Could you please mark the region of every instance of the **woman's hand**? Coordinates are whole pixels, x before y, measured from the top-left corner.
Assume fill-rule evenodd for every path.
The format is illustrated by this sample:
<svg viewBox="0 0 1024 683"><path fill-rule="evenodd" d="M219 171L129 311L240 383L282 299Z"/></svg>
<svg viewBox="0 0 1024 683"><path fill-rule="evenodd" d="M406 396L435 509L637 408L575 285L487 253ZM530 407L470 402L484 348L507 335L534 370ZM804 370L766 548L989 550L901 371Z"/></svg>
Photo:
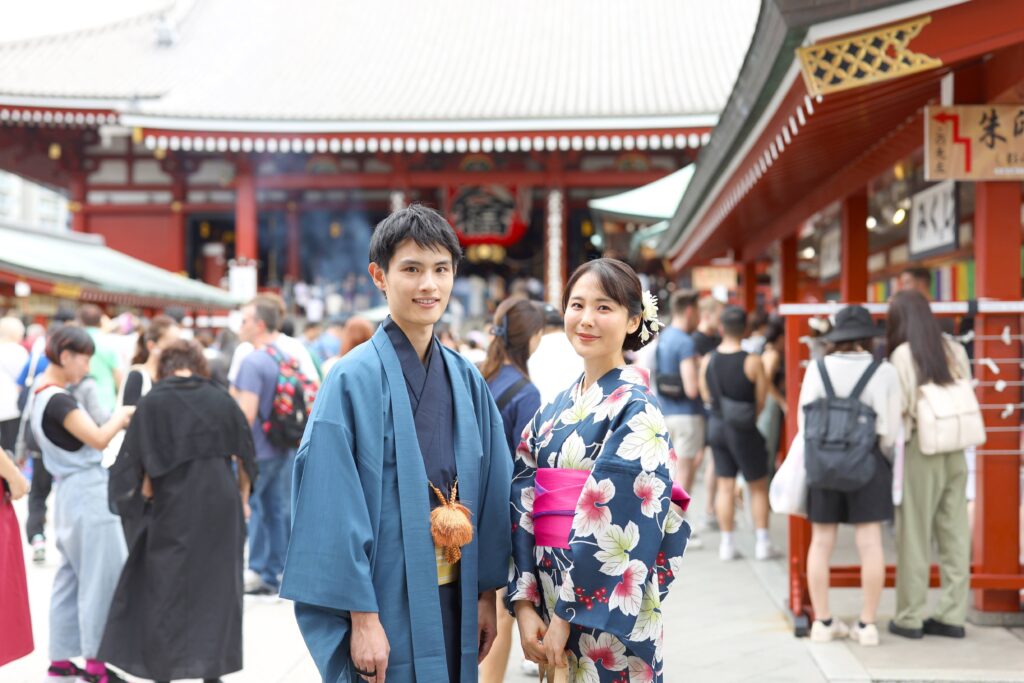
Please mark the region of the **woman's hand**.
<svg viewBox="0 0 1024 683"><path fill-rule="evenodd" d="M152 481L148 474L144 474L141 490L142 496L147 500L152 500L154 496Z"/></svg>
<svg viewBox="0 0 1024 683"><path fill-rule="evenodd" d="M519 630L521 642L525 659L542 665L547 661L543 643L547 628L531 602L527 600L521 600L513 603L517 623Z"/></svg>
<svg viewBox="0 0 1024 683"><path fill-rule="evenodd" d="M548 668L567 668L567 661L565 651L570 631L570 624L557 615L552 615L551 621L543 638L543 648Z"/></svg>
<svg viewBox="0 0 1024 683"><path fill-rule="evenodd" d="M114 416L118 421L122 429L128 428L132 416L133 416L136 410L136 406L122 406L116 410Z"/></svg>
<svg viewBox="0 0 1024 683"><path fill-rule="evenodd" d="M28 481L20 471L16 469L10 477L5 477L10 489L10 496L11 500L17 500L29 493L31 487ZM1 451L0 457L6 457Z"/></svg>

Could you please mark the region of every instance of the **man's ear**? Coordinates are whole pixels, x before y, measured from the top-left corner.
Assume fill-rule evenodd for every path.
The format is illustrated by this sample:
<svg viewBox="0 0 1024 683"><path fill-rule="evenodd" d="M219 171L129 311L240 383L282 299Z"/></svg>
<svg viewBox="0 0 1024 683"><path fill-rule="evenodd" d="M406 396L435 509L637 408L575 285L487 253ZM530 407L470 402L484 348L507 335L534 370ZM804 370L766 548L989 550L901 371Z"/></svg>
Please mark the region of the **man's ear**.
<svg viewBox="0 0 1024 683"><path fill-rule="evenodd" d="M375 285L382 294L387 298L387 289L384 269L379 265L377 263L371 262L368 267L368 271Z"/></svg>

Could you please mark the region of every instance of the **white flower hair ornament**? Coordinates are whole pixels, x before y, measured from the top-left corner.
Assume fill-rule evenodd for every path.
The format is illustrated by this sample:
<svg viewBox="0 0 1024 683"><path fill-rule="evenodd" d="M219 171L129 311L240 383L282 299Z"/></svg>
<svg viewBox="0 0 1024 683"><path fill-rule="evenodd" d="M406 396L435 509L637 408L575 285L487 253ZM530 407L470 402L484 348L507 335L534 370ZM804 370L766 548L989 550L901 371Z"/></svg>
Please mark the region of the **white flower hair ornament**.
<svg viewBox="0 0 1024 683"><path fill-rule="evenodd" d="M645 344L665 326L658 318L658 299L648 289L642 292L642 303L643 307L641 324L639 332L641 341Z"/></svg>

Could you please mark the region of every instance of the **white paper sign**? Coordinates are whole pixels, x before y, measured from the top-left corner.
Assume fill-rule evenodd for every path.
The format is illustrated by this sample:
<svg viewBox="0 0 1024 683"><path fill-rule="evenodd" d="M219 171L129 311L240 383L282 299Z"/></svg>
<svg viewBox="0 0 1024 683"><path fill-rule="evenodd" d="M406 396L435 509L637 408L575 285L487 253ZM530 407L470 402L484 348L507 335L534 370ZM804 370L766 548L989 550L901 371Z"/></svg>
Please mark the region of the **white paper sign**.
<svg viewBox="0 0 1024 683"><path fill-rule="evenodd" d="M841 271L841 230L837 226L823 233L820 241L819 274L820 280L827 280L838 276Z"/></svg>
<svg viewBox="0 0 1024 683"><path fill-rule="evenodd" d="M909 245L910 257L914 259L956 249L959 243L957 202L956 201L956 183L951 180L934 185L914 195L912 199L909 233Z"/></svg>

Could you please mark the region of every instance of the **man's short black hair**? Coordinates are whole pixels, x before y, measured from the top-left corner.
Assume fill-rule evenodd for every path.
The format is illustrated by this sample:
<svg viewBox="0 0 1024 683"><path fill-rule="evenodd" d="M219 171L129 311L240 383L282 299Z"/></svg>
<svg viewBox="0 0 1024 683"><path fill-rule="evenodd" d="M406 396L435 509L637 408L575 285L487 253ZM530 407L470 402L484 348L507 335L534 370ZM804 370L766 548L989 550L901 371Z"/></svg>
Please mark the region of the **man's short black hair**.
<svg viewBox="0 0 1024 683"><path fill-rule="evenodd" d="M397 248L407 239L411 239L420 247L442 251L446 250L451 254L453 269L457 267L463 254L455 231L440 213L423 205L413 204L391 214L377 225L372 235L369 252L369 260L386 271Z"/></svg>
<svg viewBox="0 0 1024 683"><path fill-rule="evenodd" d="M744 309L734 305L730 305L725 308L720 317L720 323L723 333L728 336L741 338L745 335L747 326L747 314Z"/></svg>
<svg viewBox="0 0 1024 683"><path fill-rule="evenodd" d="M923 267L907 267L900 273L910 275L913 279L922 283L927 287L931 287L932 283L932 273L930 269Z"/></svg>

